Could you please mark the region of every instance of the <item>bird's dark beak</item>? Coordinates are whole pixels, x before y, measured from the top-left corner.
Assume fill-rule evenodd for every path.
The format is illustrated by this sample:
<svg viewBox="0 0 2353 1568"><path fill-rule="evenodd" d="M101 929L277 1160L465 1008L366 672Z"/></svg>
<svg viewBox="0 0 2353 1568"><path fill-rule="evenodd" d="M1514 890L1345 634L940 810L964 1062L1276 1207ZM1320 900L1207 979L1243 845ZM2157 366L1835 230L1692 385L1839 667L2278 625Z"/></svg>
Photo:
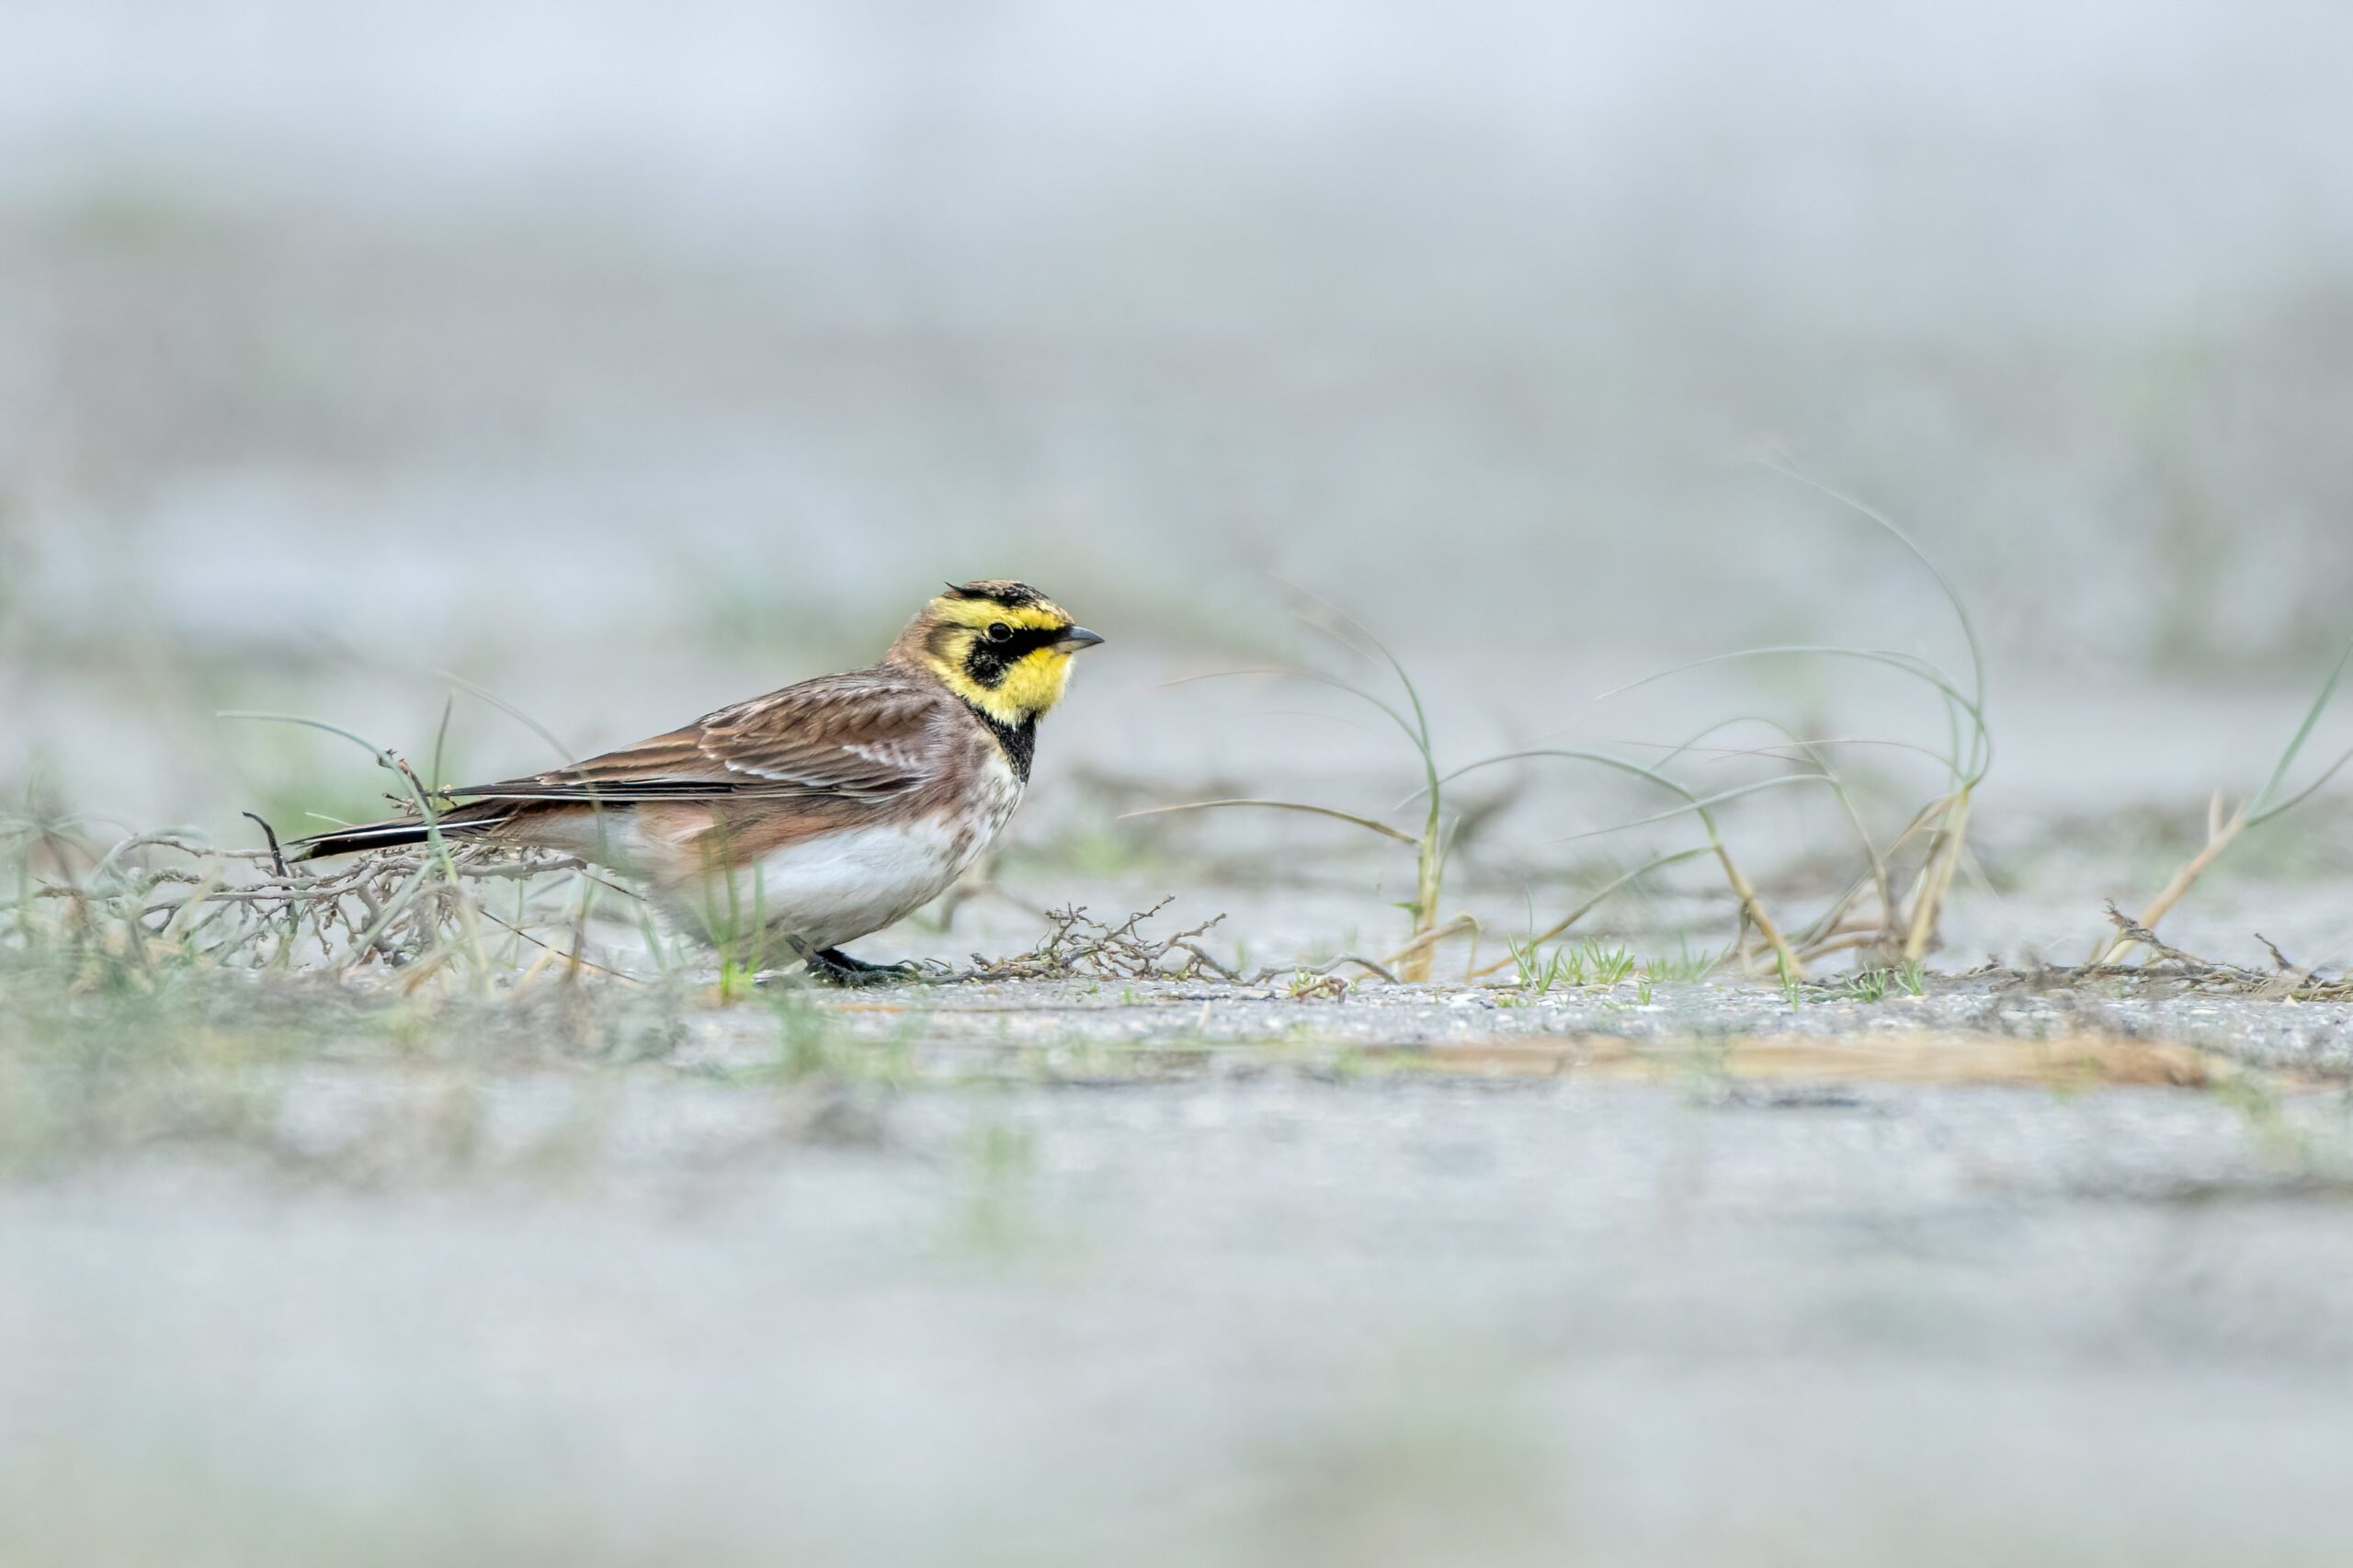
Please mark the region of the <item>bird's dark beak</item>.
<svg viewBox="0 0 2353 1568"><path fill-rule="evenodd" d="M1055 646L1067 652L1071 652L1102 643L1105 640L1102 636L1087 629L1074 625L1065 630Z"/></svg>

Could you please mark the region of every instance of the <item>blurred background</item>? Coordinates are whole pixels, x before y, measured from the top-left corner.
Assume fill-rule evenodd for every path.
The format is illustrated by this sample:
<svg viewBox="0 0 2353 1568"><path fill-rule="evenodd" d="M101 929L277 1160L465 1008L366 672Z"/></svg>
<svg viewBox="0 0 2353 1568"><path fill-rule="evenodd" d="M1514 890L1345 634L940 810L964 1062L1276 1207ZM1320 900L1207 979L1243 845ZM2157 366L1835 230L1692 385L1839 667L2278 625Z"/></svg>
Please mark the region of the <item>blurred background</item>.
<svg viewBox="0 0 2353 1568"><path fill-rule="evenodd" d="M1660 730L1688 682L1593 716L1596 694L1663 665L1759 642L1831 640L1963 657L1933 582L1866 525L1751 460L1764 444L1901 517L1956 578L1994 647L1995 806L2101 808L2124 792L2200 809L2209 788L2258 780L2353 618L2353 142L2345 108L2353 15L2337 5L2164 0L1888 7L1840 4L1203 4L1152 10L1037 0L871 0L857 5L26 1L0 15L0 774L121 822L243 832L238 809L365 811L381 788L341 742L215 720L228 707L299 710L421 756L458 675L530 713L575 752L626 742L733 699L872 656L938 579L1004 574L1037 581L1105 631L1047 760L1170 780L1347 768L1394 748L1166 682L1281 643L1283 580L1340 601L1394 644L1432 690L1461 755L1579 724L1595 739ZM446 740L450 777L544 766L549 744L492 707L462 698ZM1854 671L1742 669L1809 713L1935 709Z"/></svg>
<svg viewBox="0 0 2353 1568"><path fill-rule="evenodd" d="M115 834L184 823L235 845L383 811L384 777L345 740L221 711L301 713L397 748L446 782L530 771L878 653L942 579L1027 578L1097 629L988 898L876 935L868 957L1023 952L1049 903L1170 910L1245 969L1404 943L1411 855L1300 814L1120 815L1199 794L1286 795L1411 822L1420 762L1362 703L1302 684L1188 678L1291 660L1386 681L1293 619L1302 590L1353 612L1419 680L1441 767L1536 744L1651 752L1740 713L1835 738L1881 846L1938 793L1948 715L1921 683L1860 661L1756 659L1617 689L1693 659L1784 642L1970 658L1937 581L1867 519L1758 461L1771 452L1898 518L1949 575L1984 634L1994 756L1933 968L2086 957L2107 897L2138 908L2206 840L2209 792L2259 787L2353 629L2353 6L2341 0L7 0L0 6L0 833L21 880L85 871ZM1940 977L1933 1004L1741 982L1551 987L1210 1002L1194 983L947 992L813 1007L786 986L720 1010L699 971L656 991L497 979L507 1006L401 1012L387 983L96 994L79 934L70 981L0 998L0 1549L25 1565L717 1562L2337 1564L2353 1430L2353 1132L2337 1086L2095 1087L2060 1058L2017 1089L1973 1079L1963 1029L2225 1039L2238 1058L2343 1074L2344 1007L2199 995L2159 1005ZM1584 836L1661 811L1659 792L1568 768L1465 780L1443 909L1477 915L1485 960L1693 827ZM2352 961L2353 778L2248 838L2163 927L2169 941L2259 966ZM1743 799L1726 835L1790 929L1859 883L1849 825L1820 790ZM1689 863L1569 933L1701 973L1743 922L1722 876ZM1736 1031L1824 1029L1868 1065L1908 1017L1949 1083L1728 1076ZM1521 1086L1418 1051L1518 1038L1696 1038L1639 1082L1554 1062ZM1694 789L1791 762L1691 751L1676 764ZM2322 720L2291 788L2353 746L2345 702ZM74 819L76 846L21 832L23 817Z"/></svg>

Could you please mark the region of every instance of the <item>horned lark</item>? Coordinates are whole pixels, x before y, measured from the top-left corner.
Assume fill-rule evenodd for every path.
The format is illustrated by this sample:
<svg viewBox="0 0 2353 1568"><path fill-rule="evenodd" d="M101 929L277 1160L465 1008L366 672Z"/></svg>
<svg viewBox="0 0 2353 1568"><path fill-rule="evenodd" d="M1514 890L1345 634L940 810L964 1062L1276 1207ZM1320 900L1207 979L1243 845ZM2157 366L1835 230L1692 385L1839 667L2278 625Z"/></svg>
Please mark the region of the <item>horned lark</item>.
<svg viewBox="0 0 2353 1568"><path fill-rule="evenodd" d="M953 585L924 606L877 665L811 680L718 710L677 731L551 772L452 790L438 829L459 843L537 846L571 853L639 879L673 916L718 942L756 934L763 961L805 960L813 974L851 984L906 972L909 966L871 965L839 951L840 945L889 926L940 894L1001 831L1021 800L1030 773L1039 721L1063 696L1073 653L1103 640L1030 586L994 579ZM335 830L290 846L304 859L424 841L426 826L415 817Z"/></svg>

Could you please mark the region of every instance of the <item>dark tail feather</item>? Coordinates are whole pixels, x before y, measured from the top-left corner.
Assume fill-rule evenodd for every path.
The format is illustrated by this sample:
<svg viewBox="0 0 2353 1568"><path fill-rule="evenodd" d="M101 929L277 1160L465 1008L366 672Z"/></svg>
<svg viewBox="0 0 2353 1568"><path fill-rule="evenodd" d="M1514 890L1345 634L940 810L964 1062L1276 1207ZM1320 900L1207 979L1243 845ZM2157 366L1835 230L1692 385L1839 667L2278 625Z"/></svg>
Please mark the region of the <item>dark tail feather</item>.
<svg viewBox="0 0 2353 1568"><path fill-rule="evenodd" d="M342 828L296 840L285 846L288 860L297 863L351 853L404 846L426 842L429 835L426 823L416 819L396 819ZM479 808L464 808L438 819L438 825L444 838L471 838L499 824L506 813Z"/></svg>

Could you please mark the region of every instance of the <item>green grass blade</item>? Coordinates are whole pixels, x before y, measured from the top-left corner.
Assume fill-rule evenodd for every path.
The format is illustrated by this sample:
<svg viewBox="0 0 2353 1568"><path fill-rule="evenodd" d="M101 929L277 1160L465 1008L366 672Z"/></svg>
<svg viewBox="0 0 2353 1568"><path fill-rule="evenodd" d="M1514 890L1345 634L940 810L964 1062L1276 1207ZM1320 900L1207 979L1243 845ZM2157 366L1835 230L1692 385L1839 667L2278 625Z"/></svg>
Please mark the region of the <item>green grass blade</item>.
<svg viewBox="0 0 2353 1568"><path fill-rule="evenodd" d="M1418 847L1421 840L1379 821L1326 807L1302 802L1245 798L1193 801L1123 812L1117 820L1126 820L1182 812L1236 807L1251 807L1295 812L1325 817L1360 826L1396 841Z"/></svg>
<svg viewBox="0 0 2353 1568"><path fill-rule="evenodd" d="M1682 664L1603 693L1600 699L1613 698L1659 681L1705 666L1746 659L1785 656L1813 656L1842 658L1878 664L1930 684L1972 718L1977 733L1970 767L1962 782L1971 787L1982 781L1992 761L1991 733L1980 707L1936 665L1916 656L1893 651L1817 644L1779 644L1727 652Z"/></svg>
<svg viewBox="0 0 2353 1568"><path fill-rule="evenodd" d="M2251 813L2248 819L2249 826L2257 825L2290 812L2317 793L2353 760L2353 750L2348 750L2326 768L2310 784L2295 795L2268 807L2261 813Z"/></svg>
<svg viewBox="0 0 2353 1568"><path fill-rule="evenodd" d="M1468 764L1446 775L1440 782L1451 782L1477 770L1514 761L1549 758L1582 761L1619 770L1652 781L1685 798L1688 801L1698 802L1699 795L1670 777L1655 768L1606 753L1577 748L1536 748L1500 754Z"/></svg>
<svg viewBox="0 0 2353 1568"><path fill-rule="evenodd" d="M1688 801L1683 805L1650 816L1542 841L1545 845L1573 842L1665 822L1697 812L1703 813L1714 806L1776 788L1813 782L1835 783L1828 774L1800 773L1761 780Z"/></svg>
<svg viewBox="0 0 2353 1568"><path fill-rule="evenodd" d="M546 744L554 754L558 767L565 767L579 759L580 754L531 715L477 683L449 670L436 670L436 676L497 710L524 727Z"/></svg>
<svg viewBox="0 0 2353 1568"><path fill-rule="evenodd" d="M1962 597L1944 572L1909 533L1882 512L1853 495L1814 478L1782 457L1768 455L1759 457L1760 466L1813 489L1867 518L1897 540L1931 574L1954 611L1972 655L1972 693L1978 706L1982 707L1985 687L1985 666L1982 642Z"/></svg>
<svg viewBox="0 0 2353 1568"><path fill-rule="evenodd" d="M1390 704L1376 696L1343 680L1308 668L1248 668L1179 677L1165 684L1171 687L1192 684L1203 681L1247 676L1261 676L1301 679L1322 685L1353 697L1376 708L1396 724L1419 749L1425 743L1410 720Z"/></svg>
<svg viewBox="0 0 2353 1568"><path fill-rule="evenodd" d="M2308 790L2284 804L2273 804L2273 800L2353 663L2353 642L2349 640L2272 773L2249 807L2249 823L2264 821L2306 798L2312 792Z"/></svg>

